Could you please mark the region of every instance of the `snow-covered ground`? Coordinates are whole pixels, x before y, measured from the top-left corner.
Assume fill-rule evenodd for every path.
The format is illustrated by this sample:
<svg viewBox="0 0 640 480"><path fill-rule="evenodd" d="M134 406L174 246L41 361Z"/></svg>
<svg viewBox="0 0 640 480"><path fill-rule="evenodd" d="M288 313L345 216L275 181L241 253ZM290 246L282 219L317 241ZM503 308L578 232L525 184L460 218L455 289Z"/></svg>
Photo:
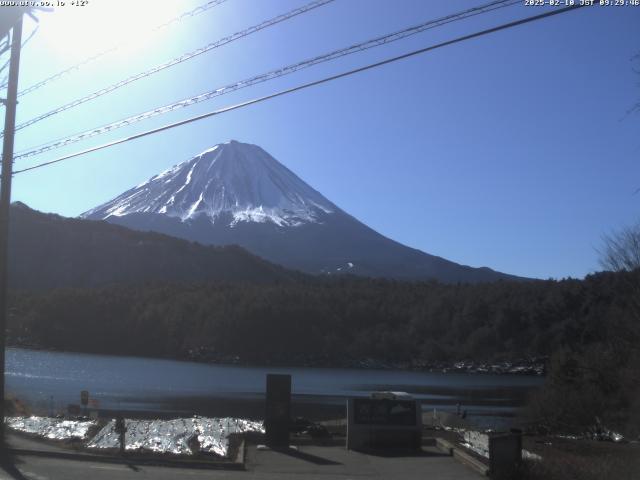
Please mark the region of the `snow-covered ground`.
<svg viewBox="0 0 640 480"><path fill-rule="evenodd" d="M181 418L170 420L126 420L125 446L127 450L190 455L194 453L190 446L193 438L197 437L200 452L227 456L229 445L229 435L234 433L253 432L264 432L262 422L257 422L232 418L216 418L195 417L191 418ZM111 421L96 434L87 446L94 449L106 449L119 448L119 436L115 431L115 421Z"/></svg>
<svg viewBox="0 0 640 480"><path fill-rule="evenodd" d="M262 422L233 418L217 418L193 417L168 420L126 420L125 446L128 451L137 451L183 455L194 455L194 447L201 453L209 453L227 457L229 446L229 435L234 433L255 432L264 432ZM78 439L87 440L86 446L90 449L119 449L119 436L115 431L115 420L110 420L92 439L87 439L89 429L98 423L93 420L70 420L33 416L29 417L7 417L6 422L10 428L50 439L61 440Z"/></svg>
<svg viewBox="0 0 640 480"><path fill-rule="evenodd" d="M85 439L91 427L97 425L97 422L93 420L69 420L46 417L30 416L32 417L6 417L5 422L10 428L27 433L39 435L45 438L58 440L81 439Z"/></svg>

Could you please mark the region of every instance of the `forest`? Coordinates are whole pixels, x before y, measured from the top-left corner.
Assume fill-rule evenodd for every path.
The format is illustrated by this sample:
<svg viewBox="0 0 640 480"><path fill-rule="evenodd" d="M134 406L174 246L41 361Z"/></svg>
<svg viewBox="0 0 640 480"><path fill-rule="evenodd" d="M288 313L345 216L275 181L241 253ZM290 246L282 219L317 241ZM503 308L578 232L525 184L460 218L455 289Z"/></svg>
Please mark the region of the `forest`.
<svg viewBox="0 0 640 480"><path fill-rule="evenodd" d="M467 359L492 360L549 355L563 348L573 349L629 337L636 328L630 303L636 293L634 284L640 284L640 272L595 273L582 280L511 282L504 281L482 284L447 285L434 282L409 282L351 277L329 278L306 278L298 282L276 282L271 284L227 283L189 284L157 283L135 286L114 286L95 289L59 289L43 292L12 292L8 327L9 341L13 344L72 351L180 358L191 358L199 352L208 352L211 359L237 357L242 363L285 364L313 363L339 367L351 359L370 358L385 362L423 363Z"/></svg>
<svg viewBox="0 0 640 480"><path fill-rule="evenodd" d="M298 282L252 283L152 283L135 286L112 286L94 289L66 288L43 292L15 291L11 294L8 326L9 344L58 350L96 353L146 356L246 364L345 367L368 362L402 368L425 368L435 363L464 360L493 361L549 356L550 368L546 385L532 402L528 413L540 425L565 431L590 423L597 414L613 425L628 424L638 398L640 328L636 309L640 270L594 273L582 279L447 285L434 282L410 282L352 277L319 278L303 277ZM565 412L557 404L567 404Z"/></svg>
<svg viewBox="0 0 640 480"><path fill-rule="evenodd" d="M487 283L483 284L446 285L435 282L409 282L351 277L318 279L308 278L295 283L286 282L266 284L215 283L197 284L154 283L140 286L117 286L94 289L58 289L41 293L17 292L12 293L9 323L10 342L62 350L184 358L199 350L222 356L232 356L251 363L298 363L304 358L313 358L322 364L339 365L349 358L370 358L388 362L422 362L470 359L490 360L530 356L549 355L562 348L580 348L622 336L635 325L629 305L635 292L633 284L640 281L640 272L596 273L580 280Z"/></svg>

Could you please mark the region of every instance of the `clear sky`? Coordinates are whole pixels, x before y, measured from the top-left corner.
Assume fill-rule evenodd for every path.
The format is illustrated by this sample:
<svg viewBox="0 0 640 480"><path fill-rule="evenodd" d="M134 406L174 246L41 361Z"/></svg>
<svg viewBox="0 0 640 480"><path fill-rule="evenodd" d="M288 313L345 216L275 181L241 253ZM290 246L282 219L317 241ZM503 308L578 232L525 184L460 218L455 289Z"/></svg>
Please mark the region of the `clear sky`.
<svg viewBox="0 0 640 480"><path fill-rule="evenodd" d="M412 247L467 265L486 266L513 274L543 278L581 277L599 268L597 252L603 234L640 220L640 134L640 114L626 115L640 96L640 74L634 73L632 57L640 52L640 7L611 7L583 9L445 48L364 73L15 177L13 199L45 211L73 217L215 144L231 139L258 144L340 207L383 234ZM25 88L115 42L129 39L127 46L19 100L18 123L183 53L306 3L302 0L230 0L198 16L149 35L149 26L201 4L204 0L118 2L114 0L90 0L85 7L66 7L40 16L40 28L23 50L19 88ZM432 0L338 0L328 5L215 50L18 132L17 151L97 126L310 57L485 2ZM544 8L518 5L425 32L405 40L324 64L33 158L17 161L16 169L120 137L525 16L543 12ZM24 33L32 31L35 23L27 21Z"/></svg>

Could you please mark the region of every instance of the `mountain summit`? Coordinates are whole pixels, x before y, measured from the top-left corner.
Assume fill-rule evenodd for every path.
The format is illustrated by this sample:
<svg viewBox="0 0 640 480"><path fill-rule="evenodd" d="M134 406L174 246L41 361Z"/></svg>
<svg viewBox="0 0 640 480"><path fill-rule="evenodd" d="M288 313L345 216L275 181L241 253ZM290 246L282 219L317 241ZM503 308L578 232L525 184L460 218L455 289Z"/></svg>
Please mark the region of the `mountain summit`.
<svg viewBox="0 0 640 480"><path fill-rule="evenodd" d="M245 144L232 140L227 143L216 145L193 158L161 173L107 203L85 213L82 217L106 219L137 213L160 214L186 221L205 215L213 224L229 214L232 218L230 227L239 222L270 222L279 226L294 226L307 222L316 222L320 216L334 212L338 208L258 146Z"/></svg>
<svg viewBox="0 0 640 480"><path fill-rule="evenodd" d="M210 245L237 244L266 259L288 267L315 274L350 273L369 276L416 280L434 279L447 282L476 282L515 278L489 269L468 267L407 247L381 235L347 214L258 146L232 141L215 146L194 157L167 170L82 215L85 219L104 220L140 230L151 230Z"/></svg>

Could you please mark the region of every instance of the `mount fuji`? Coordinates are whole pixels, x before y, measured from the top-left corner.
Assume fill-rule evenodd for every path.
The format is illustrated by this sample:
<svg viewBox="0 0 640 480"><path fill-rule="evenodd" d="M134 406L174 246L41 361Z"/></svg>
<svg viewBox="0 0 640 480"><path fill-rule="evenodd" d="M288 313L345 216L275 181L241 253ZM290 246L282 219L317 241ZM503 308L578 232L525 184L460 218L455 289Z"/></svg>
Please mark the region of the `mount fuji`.
<svg viewBox="0 0 640 480"><path fill-rule="evenodd" d="M414 280L434 279L445 282L480 282L519 278L486 268L471 268L403 245L381 235L342 210L258 146L232 141L214 147L153 177L113 199L81 215L85 219L106 221L142 231L155 231L208 245L236 244L272 262L313 274L329 274L350 273L367 276Z"/></svg>

